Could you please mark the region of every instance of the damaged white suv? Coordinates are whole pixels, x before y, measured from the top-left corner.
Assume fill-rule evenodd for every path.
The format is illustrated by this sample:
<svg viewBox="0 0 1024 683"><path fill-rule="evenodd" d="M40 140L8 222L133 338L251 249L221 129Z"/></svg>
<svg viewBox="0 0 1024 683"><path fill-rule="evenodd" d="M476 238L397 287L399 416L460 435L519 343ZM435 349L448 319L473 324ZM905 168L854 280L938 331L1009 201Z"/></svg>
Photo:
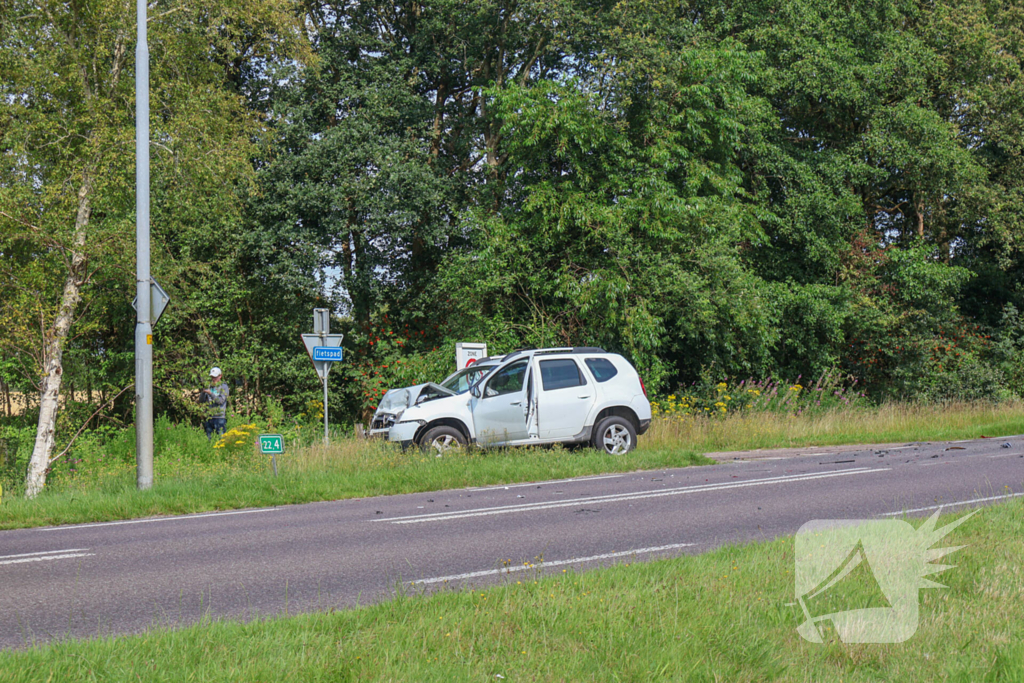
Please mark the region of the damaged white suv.
<svg viewBox="0 0 1024 683"><path fill-rule="evenodd" d="M522 350L509 354L496 363L463 394L439 397L407 407L387 433L389 440L405 447L415 445L441 453L453 447L469 444L488 446L536 445L557 443L590 445L611 454L625 454L635 448L638 436L647 431L651 418L651 409L642 381L633 366L622 356L591 347Z"/></svg>

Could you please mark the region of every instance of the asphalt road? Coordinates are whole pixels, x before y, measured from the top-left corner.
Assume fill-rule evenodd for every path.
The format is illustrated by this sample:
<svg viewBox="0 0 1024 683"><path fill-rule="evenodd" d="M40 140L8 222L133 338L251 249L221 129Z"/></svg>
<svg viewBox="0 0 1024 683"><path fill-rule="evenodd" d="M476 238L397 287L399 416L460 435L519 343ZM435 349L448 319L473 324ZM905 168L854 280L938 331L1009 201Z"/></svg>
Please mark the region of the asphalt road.
<svg viewBox="0 0 1024 683"><path fill-rule="evenodd" d="M870 447L720 454L721 465L607 475L575 479L206 514L0 532L0 648L21 647L54 639L138 632L148 627L189 624L203 617L248 618L364 604L390 597L400 585L406 592L498 582L526 574L702 552L724 544L793 534L803 523L816 518L863 518L896 514L927 515L943 504L948 511L1024 496L1024 435L971 441L904 444Z"/></svg>

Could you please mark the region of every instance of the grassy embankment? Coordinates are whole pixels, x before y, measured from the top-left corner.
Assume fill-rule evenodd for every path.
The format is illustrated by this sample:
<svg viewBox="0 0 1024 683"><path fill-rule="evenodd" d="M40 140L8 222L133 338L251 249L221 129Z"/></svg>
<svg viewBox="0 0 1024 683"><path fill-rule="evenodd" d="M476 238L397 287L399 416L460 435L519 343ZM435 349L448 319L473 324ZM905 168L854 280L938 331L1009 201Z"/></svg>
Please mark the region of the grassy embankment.
<svg viewBox="0 0 1024 683"><path fill-rule="evenodd" d="M129 430L101 447L81 448L77 457L56 469L48 489L34 501L24 500L8 487L0 509L0 529L287 504L514 482L575 477L608 472L675 467L709 463L700 452L810 445L939 440L1024 433L1024 409L1019 403L928 407L895 405L878 408L844 408L803 415L769 412L736 413L714 418L681 416L657 418L637 450L625 458L606 456L590 450L542 449L483 451L472 449L442 459L399 450L385 443L338 438L327 448L320 445L291 446L279 462L280 477L271 476L268 461L254 453L252 429L242 445L214 451L198 429L165 424L156 437L155 486L143 494L134 489L134 436Z"/></svg>
<svg viewBox="0 0 1024 683"><path fill-rule="evenodd" d="M136 636L87 641L71 641L0 654L0 678L11 683L34 681L312 681L657 681L1024 681L1024 537L1024 503L1019 500L983 510L938 543L938 547L967 545L941 561L956 567L933 578L949 588L922 590L918 633L902 644L843 644L833 638L822 645L803 641L795 630L803 615L794 602L794 540L790 537L765 543L723 548L704 555L613 567L580 574L569 571L546 577L516 572L489 589L452 591L430 596L408 595L371 607L242 623L211 621L176 631L156 629ZM857 583L844 594L844 609L870 603L871 594Z"/></svg>

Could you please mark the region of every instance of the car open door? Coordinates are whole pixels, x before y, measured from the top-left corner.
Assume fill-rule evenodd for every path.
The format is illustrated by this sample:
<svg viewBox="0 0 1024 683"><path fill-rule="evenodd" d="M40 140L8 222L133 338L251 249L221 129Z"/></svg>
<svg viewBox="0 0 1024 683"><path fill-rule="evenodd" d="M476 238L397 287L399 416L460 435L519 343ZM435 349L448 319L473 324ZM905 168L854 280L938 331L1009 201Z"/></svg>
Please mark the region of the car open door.
<svg viewBox="0 0 1024 683"><path fill-rule="evenodd" d="M484 444L492 445L521 440L527 438L527 425L528 405L526 389L529 375L529 360L524 358L495 371L484 383L479 396L472 399L470 404L473 415L474 426L478 441Z"/></svg>

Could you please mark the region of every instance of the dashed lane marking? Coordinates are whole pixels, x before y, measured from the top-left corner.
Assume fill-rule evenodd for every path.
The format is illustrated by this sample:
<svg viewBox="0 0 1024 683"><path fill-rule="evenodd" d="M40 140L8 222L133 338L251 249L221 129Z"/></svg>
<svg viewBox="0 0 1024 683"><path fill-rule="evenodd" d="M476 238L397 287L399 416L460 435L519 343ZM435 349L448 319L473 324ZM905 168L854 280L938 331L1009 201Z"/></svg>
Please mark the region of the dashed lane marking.
<svg viewBox="0 0 1024 683"><path fill-rule="evenodd" d="M947 503L886 513L883 513L879 516L894 516L947 507L952 507L975 503L994 501L1024 496L1024 493L1013 493L1004 495L967 500Z"/></svg>
<svg viewBox="0 0 1024 683"><path fill-rule="evenodd" d="M63 549L65 550L46 551L0 556L0 565L5 565L44 561L48 561L92 556L96 553L89 553L87 549Z"/></svg>
<svg viewBox="0 0 1024 683"><path fill-rule="evenodd" d="M223 512L203 513L188 515L126 520L108 522L46 527L40 530L50 531L61 530L69 530L98 527L173 521L180 521L222 516L246 514L275 511L281 508L266 508L261 509L230 511Z"/></svg>
<svg viewBox="0 0 1024 683"><path fill-rule="evenodd" d="M517 565L499 569L479 571L412 581L411 584L428 584L448 582L500 574L507 574L534 569L541 570L547 568L629 556L672 550L693 546L693 543L681 543L597 555L587 557L564 560L539 562L521 566Z"/></svg>

